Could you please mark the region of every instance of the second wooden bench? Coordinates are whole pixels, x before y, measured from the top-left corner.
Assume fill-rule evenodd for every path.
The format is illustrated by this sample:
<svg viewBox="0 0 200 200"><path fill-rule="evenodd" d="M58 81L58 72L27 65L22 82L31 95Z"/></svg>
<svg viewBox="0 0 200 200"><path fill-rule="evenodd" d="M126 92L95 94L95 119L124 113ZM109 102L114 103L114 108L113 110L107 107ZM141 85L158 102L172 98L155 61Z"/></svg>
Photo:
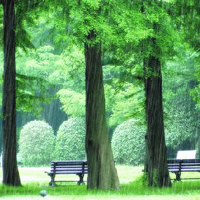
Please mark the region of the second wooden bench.
<svg viewBox="0 0 200 200"><path fill-rule="evenodd" d="M76 183L80 185L81 184L84 182L83 177L84 179L84 175L88 173L87 161L54 161L56 162L51 162L51 167L49 172L46 171L45 173L47 173L51 178L51 180L49 184L50 186L54 186L56 185L55 182L63 182L63 181L55 181L55 179L56 175L71 174L75 174L79 176L79 181Z"/></svg>
<svg viewBox="0 0 200 200"><path fill-rule="evenodd" d="M176 179L174 180L180 181L181 179L181 173L184 172L200 172L200 159L169 159L167 160L168 166L168 171L174 173L175 173L176 177Z"/></svg>

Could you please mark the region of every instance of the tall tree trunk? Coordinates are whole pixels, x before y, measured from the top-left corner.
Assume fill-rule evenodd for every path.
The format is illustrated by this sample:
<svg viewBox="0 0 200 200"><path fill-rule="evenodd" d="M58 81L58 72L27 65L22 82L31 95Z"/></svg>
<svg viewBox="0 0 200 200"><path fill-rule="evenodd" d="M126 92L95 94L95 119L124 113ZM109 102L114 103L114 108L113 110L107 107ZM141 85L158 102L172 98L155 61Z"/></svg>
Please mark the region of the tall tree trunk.
<svg viewBox="0 0 200 200"><path fill-rule="evenodd" d="M15 66L15 19L14 0L3 0L4 20L4 71L3 94L3 184L8 185L17 186L21 185L18 171L16 155L16 108L15 79L16 75Z"/></svg>
<svg viewBox="0 0 200 200"><path fill-rule="evenodd" d="M165 139L164 128L163 115L162 92L162 83L161 64L159 59L155 57L150 55L145 65L145 71L147 72L145 82L146 107L147 128L146 143L146 164L145 169L148 175L148 182L149 186L160 186L158 187L167 186L171 186L171 183L167 166L167 157Z"/></svg>
<svg viewBox="0 0 200 200"><path fill-rule="evenodd" d="M86 75L86 148L88 164L89 171L88 176L88 181L87 185L88 189L98 189L102 190L119 189L119 181L116 170L111 147L111 144L107 128L106 120L105 107L104 89L103 84L103 79L101 57L101 51L100 44L91 45L89 44L85 44ZM88 37L89 40L95 37L92 32Z"/></svg>

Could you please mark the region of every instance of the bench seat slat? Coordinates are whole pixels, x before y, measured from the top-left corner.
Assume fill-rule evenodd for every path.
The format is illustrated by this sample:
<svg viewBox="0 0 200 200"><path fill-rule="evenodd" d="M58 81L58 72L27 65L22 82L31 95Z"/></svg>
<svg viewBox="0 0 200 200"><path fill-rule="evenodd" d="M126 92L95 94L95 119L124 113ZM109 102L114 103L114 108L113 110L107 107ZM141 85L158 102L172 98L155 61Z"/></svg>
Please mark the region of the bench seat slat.
<svg viewBox="0 0 200 200"><path fill-rule="evenodd" d="M78 172L72 171L61 171L63 172L59 171L56 171L56 174L82 174L82 171L76 171ZM52 174L54 174L54 172L49 172Z"/></svg>
<svg viewBox="0 0 200 200"><path fill-rule="evenodd" d="M56 170L62 170L60 171L65 170L69 170L69 171L73 169L74 170L82 170L82 168L63 168L65 167L61 168L56 167ZM51 168L51 170L54 170L54 168Z"/></svg>
<svg viewBox="0 0 200 200"><path fill-rule="evenodd" d="M80 173L89 171L87 169L83 171L84 170L76 170L70 169L72 170L52 170L49 172L54 173L54 172L59 173L59 172L62 173L67 172L71 172L75 173L79 172Z"/></svg>

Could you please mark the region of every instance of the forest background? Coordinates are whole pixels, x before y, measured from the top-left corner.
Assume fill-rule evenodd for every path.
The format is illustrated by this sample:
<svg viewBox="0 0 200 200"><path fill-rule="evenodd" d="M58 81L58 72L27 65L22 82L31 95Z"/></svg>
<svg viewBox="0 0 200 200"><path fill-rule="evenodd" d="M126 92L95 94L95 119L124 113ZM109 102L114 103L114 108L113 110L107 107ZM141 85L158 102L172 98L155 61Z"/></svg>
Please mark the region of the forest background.
<svg viewBox="0 0 200 200"><path fill-rule="evenodd" d="M187 17L179 13L178 3L172 15L167 8L160 10L155 6L148 6L145 18L142 12L128 3L119 5L121 13L117 9L108 13L106 20L102 18L103 23L99 24L97 20L92 23L99 30L103 30L101 36L104 40L103 53L103 65L107 120L109 127L110 137L114 139L115 133L123 130L116 139L120 147L129 146L132 150L138 141L141 145L134 149L134 155L144 155L144 138L146 126L145 111L145 99L143 75L143 66L141 60L141 42L143 38L142 47L146 51L150 47L143 40L154 34L150 24L157 22L162 27L158 35L162 53L160 57L162 61L164 117L165 126L166 142L168 149L168 157L175 157L177 150L192 149L197 149L198 155L200 150L199 97L199 57L199 38L198 31L195 26L199 21L199 17L194 16L186 22L181 20ZM18 29L16 30L18 39L16 55L17 83L17 132L19 140L21 131L26 124L34 120L46 121L52 127L53 133L56 136L62 123L73 118L85 118L85 71L84 48L80 40L76 39L77 32L80 35L87 31L87 26L83 26L82 15L85 11L83 7L79 9L72 9L70 14L63 11L59 5L55 8L49 3L50 8L47 13L36 7L26 15L22 12L20 16L21 3L16 8L18 12ZM120 163L125 163L137 165L143 163L143 159L133 163L133 160L121 159L124 155L117 158L117 147L114 151L115 159ZM87 5L94 9L99 6L97 1L92 2L85 1ZM1 77L3 77L3 48L0 54L1 64ZM185 23L191 23L191 27L184 28ZM74 129L81 129L82 125L75 125ZM112 22L117 28L111 27ZM87 19L91 23L90 19L88 14ZM3 82L1 78L0 88ZM129 135L133 136L130 141ZM131 8L126 11L127 6ZM84 134L84 128L81 133ZM108 41L112 42L111 46Z"/></svg>

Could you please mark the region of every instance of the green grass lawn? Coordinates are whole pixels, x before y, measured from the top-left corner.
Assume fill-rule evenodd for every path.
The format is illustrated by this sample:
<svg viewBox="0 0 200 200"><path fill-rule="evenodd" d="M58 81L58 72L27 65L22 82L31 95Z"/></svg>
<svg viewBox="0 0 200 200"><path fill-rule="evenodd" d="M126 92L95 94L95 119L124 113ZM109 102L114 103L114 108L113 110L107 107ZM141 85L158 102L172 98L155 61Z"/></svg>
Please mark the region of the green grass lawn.
<svg viewBox="0 0 200 200"><path fill-rule="evenodd" d="M44 199L67 200L89 200L96 199L100 200L107 199L112 199L116 200L121 199L130 200L128 199L143 200L157 200L161 199L166 200L200 200L200 181L189 181L173 182L172 188L158 188L150 187L143 186L141 179L142 171L142 167L122 166L117 166L118 173L120 181L120 191L87 191L86 185L77 186L75 182L68 182L60 185L56 187L49 187L48 183L51 179L43 172L49 170L49 168L19 168L21 180L23 185L22 187L9 187L0 185L0 199L10 200L41 199L40 192L42 190L46 190L48 194ZM64 175L57 178L65 180L73 180L75 181L79 178L75 175ZM200 178L200 173L185 173L183 177L191 177L191 176ZM0 177L2 180L2 169L0 173Z"/></svg>

